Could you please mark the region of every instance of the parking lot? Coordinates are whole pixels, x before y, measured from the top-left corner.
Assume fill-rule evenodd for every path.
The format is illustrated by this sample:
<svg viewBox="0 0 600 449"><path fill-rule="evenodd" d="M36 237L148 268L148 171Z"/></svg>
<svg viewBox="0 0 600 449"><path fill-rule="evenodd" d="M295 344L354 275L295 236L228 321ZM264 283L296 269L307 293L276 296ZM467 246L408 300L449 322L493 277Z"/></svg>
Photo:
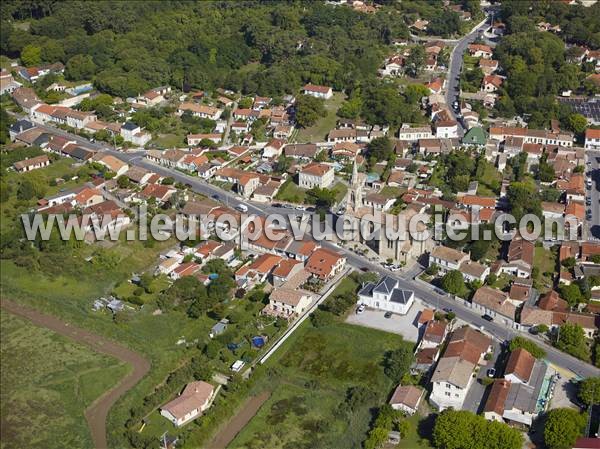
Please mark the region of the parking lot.
<svg viewBox="0 0 600 449"><path fill-rule="evenodd" d="M366 309L362 314L351 313L346 320L347 323L373 328L401 335L408 341L417 342L419 335L419 331L416 325L419 313L425 307L421 301L416 300L406 315L393 314L389 319L384 317L385 312L381 310L371 309Z"/></svg>

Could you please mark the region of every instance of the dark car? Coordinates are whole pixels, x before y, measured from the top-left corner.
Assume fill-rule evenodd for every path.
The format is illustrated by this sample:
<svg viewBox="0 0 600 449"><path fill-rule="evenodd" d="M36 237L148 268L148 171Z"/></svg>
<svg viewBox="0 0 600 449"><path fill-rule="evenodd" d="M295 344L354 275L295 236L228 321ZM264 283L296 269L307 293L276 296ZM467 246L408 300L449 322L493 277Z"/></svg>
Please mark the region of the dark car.
<svg viewBox="0 0 600 449"><path fill-rule="evenodd" d="M485 314L481 317L485 320L489 322L492 322L493 321L493 317L489 316L491 315Z"/></svg>
<svg viewBox="0 0 600 449"><path fill-rule="evenodd" d="M390 311L387 312L383 315L385 316L383 317L388 319L392 317L392 312L388 312Z"/></svg>
<svg viewBox="0 0 600 449"><path fill-rule="evenodd" d="M216 200L219 200L220 198L218 194L215 194L211 195L211 199L212 198Z"/></svg>
<svg viewBox="0 0 600 449"><path fill-rule="evenodd" d="M368 267L362 267L361 266L360 271L365 272L366 272L370 271Z"/></svg>
<svg viewBox="0 0 600 449"><path fill-rule="evenodd" d="M279 203L275 203L271 205L273 206L271 207L278 208L282 207L283 206Z"/></svg>

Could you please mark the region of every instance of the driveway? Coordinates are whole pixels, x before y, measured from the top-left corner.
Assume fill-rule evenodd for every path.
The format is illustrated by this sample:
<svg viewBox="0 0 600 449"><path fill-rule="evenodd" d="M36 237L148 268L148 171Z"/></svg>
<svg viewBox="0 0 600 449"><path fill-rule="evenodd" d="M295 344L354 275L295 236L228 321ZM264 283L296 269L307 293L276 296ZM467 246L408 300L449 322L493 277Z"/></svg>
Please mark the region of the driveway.
<svg viewBox="0 0 600 449"><path fill-rule="evenodd" d="M416 300L406 315L393 314L389 319L384 317L385 312L381 310L371 309L367 309L361 314L351 313L346 320L347 323L363 326L401 335L406 341L417 342L419 337L419 331L415 324L417 320L420 311L424 309L424 305L418 300Z"/></svg>
<svg viewBox="0 0 600 449"><path fill-rule="evenodd" d="M490 391L485 391L491 389L491 385L489 388L483 385L482 381L487 375L488 369L495 367L497 372L496 377L498 377L501 370L502 361L498 359L502 351L498 341L494 339L492 344L493 346L493 358L480 367L477 373L477 377L473 382L467 393L462 409L464 410L468 410L474 413L480 413L485 406L489 392Z"/></svg>

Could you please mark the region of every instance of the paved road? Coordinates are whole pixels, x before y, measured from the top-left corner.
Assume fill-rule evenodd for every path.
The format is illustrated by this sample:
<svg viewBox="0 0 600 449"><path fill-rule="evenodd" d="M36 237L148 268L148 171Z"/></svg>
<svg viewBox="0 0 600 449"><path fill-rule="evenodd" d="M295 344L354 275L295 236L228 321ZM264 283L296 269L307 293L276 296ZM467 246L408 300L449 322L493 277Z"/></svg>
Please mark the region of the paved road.
<svg viewBox="0 0 600 449"><path fill-rule="evenodd" d="M35 325L49 329L57 333L70 338L79 343L87 345L96 351L113 357L132 366L133 370L128 374L116 385L94 401L84 412L91 434L95 449L103 449L108 448L106 434L106 423L108 412L116 401L139 382L147 373L151 366L149 361L137 353L106 338L62 321L57 318L20 305L3 298L0 304L3 309L13 314L31 321Z"/></svg>
<svg viewBox="0 0 600 449"><path fill-rule="evenodd" d="M586 200L591 200L591 205L586 207L586 212L591 209L592 213L591 219L587 221L588 229L588 239L600 239L600 151L586 151L586 160L590 162L590 165L586 165L586 172L592 172L585 178L593 180L592 181L591 189L586 187Z"/></svg>
<svg viewBox="0 0 600 449"><path fill-rule="evenodd" d="M276 213L281 214L289 212L284 209L278 208L267 205L238 200L235 194L227 192L196 177L190 176L173 169L157 165L144 159L143 152L132 152L124 153L100 146L106 152L114 155L131 164L143 167L165 176L169 176L182 183L190 185L195 192L208 196L218 196L219 200L228 203L231 207L241 202L248 206L248 212L263 216ZM510 339L518 335L530 337L529 335L497 323L484 320L479 313L452 299L447 295L438 293L430 287L414 280L400 277L400 284L402 288L414 291L416 296L436 308L448 308L453 310L459 318L476 328L483 328L489 333L500 340ZM550 346L535 338L535 342L546 350L548 361L557 365L570 368L574 373L582 377L600 376L600 369L581 361ZM346 257L349 264L355 267L363 268L380 274L397 275L377 264L370 261L331 242L321 241L323 247L333 249L341 253ZM50 131L55 129L49 126Z"/></svg>
<svg viewBox="0 0 600 449"><path fill-rule="evenodd" d="M447 75L447 82L445 98L454 119L458 121L464 133L465 128L461 120L458 119L454 110L452 107L453 102L459 100L460 90L459 79L462 67L463 59L463 55L469 44L475 41L481 31L482 31L488 26L487 18L476 27L467 35L460 40L458 42L452 51L450 61L450 66Z"/></svg>

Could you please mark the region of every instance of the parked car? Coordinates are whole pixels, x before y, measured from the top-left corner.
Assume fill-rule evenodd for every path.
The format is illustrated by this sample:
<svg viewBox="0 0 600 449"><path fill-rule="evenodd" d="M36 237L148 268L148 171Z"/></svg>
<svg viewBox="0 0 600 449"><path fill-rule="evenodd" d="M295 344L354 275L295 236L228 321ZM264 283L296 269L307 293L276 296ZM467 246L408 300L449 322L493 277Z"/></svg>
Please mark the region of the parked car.
<svg viewBox="0 0 600 449"><path fill-rule="evenodd" d="M481 317L485 320L489 322L492 322L493 321L493 317L489 316L491 315L485 314Z"/></svg>
<svg viewBox="0 0 600 449"><path fill-rule="evenodd" d="M356 310L356 314L360 314L364 312L366 308L365 304L360 304Z"/></svg>
<svg viewBox="0 0 600 449"><path fill-rule="evenodd" d="M388 311L384 314L384 318L388 319L392 317L392 312Z"/></svg>
<svg viewBox="0 0 600 449"><path fill-rule="evenodd" d="M491 368L487 370L487 376L494 379L496 372L495 368Z"/></svg>

